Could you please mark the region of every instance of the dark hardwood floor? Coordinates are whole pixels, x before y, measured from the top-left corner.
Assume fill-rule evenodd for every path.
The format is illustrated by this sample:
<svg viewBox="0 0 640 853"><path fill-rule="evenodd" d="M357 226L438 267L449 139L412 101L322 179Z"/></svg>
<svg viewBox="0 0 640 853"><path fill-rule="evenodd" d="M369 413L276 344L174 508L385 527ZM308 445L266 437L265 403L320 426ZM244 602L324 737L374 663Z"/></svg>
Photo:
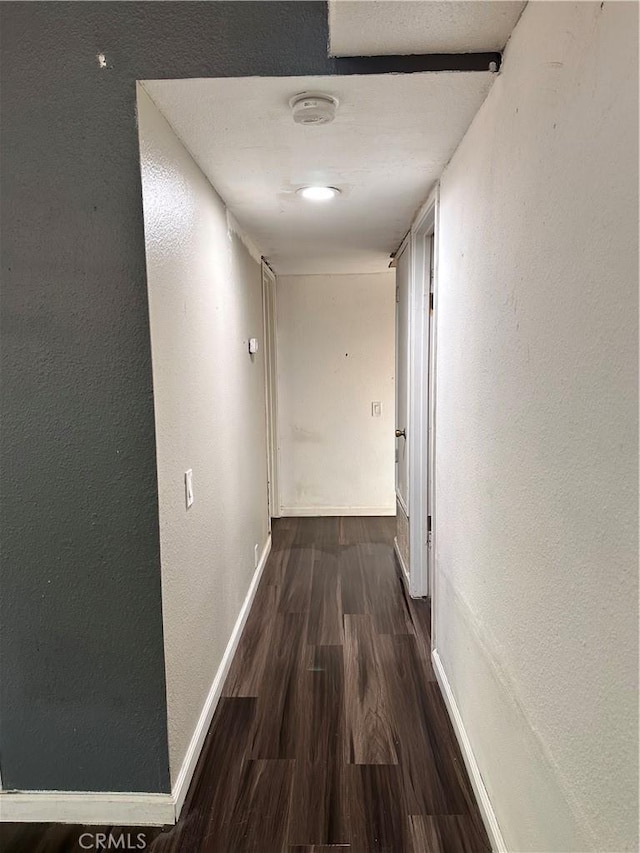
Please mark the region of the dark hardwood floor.
<svg viewBox="0 0 640 853"><path fill-rule="evenodd" d="M323 851L362 853L475 853L491 850L430 661L430 614L428 602L408 600L397 571L392 547L395 518L302 518L277 520L273 529L273 547L178 824L167 829L126 829L134 846L138 830L144 834L146 849L156 853L309 853ZM82 827L47 825L12 825L2 829L6 853L79 853Z"/></svg>

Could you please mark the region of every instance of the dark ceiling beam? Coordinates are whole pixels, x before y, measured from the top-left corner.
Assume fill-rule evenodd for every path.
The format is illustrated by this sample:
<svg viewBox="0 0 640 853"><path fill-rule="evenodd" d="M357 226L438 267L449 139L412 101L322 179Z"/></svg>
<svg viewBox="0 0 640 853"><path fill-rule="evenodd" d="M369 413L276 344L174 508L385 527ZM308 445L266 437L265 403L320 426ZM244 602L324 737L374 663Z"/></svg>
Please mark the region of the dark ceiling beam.
<svg viewBox="0 0 640 853"><path fill-rule="evenodd" d="M484 52L480 53L397 55L329 57L329 62L333 64L335 74L342 75L375 74L435 72L449 71L474 72L499 71L502 57L500 52Z"/></svg>

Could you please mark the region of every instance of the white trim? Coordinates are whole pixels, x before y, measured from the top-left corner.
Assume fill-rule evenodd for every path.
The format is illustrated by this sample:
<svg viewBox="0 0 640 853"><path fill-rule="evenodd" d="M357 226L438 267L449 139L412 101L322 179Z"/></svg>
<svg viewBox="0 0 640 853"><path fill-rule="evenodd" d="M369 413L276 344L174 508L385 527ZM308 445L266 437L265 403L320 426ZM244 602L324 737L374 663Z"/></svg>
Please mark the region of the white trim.
<svg viewBox="0 0 640 853"><path fill-rule="evenodd" d="M86 825L117 825L161 826L175 823L175 806L171 794L131 793L106 793L53 791L1 791L0 796L0 822L35 822L75 823Z"/></svg>
<svg viewBox="0 0 640 853"><path fill-rule="evenodd" d="M418 223L427 218L430 213L430 209L437 205L439 200L439 193L440 185L438 181L430 192L426 200L418 210L415 216L410 230L414 230L417 222Z"/></svg>
<svg viewBox="0 0 640 853"><path fill-rule="evenodd" d="M428 444L429 462L429 480L427 484L427 497L428 509L432 518L432 527L431 548L428 552L429 560L429 590L433 602L435 591L435 568L437 548L436 499L436 479L435 475L437 463L436 444L437 414L437 339L439 262L439 227L440 205L440 183L434 189L434 198L433 253L432 257L433 271L432 291L433 295L433 316L431 326L431 332L428 382L429 386L429 404L428 422L430 435ZM432 633L435 632L435 624L432 620Z"/></svg>
<svg viewBox="0 0 640 853"><path fill-rule="evenodd" d="M208 694L171 794L125 792L7 791L0 791L0 822L41 822L74 823L86 825L159 826L175 823L179 817L207 734L244 627L263 571L271 549L272 539L268 536L239 615Z"/></svg>
<svg viewBox="0 0 640 853"><path fill-rule="evenodd" d="M314 517L337 516L395 516L397 507L393 506L372 507L334 506L332 507L281 507L281 515L284 517Z"/></svg>
<svg viewBox="0 0 640 853"><path fill-rule="evenodd" d="M490 799L479 768L456 701L437 649L433 648L431 655L434 671L442 693L462 754L476 798L482 818L492 846L493 853L509 853L506 845Z"/></svg>
<svg viewBox="0 0 640 853"><path fill-rule="evenodd" d="M435 241L433 257L434 271L433 291L434 295L434 321L432 325L433 337L431 355L431 376L432 384L430 398L430 414L431 436L429 444L429 451L431 455L430 480L428 484L432 522L432 533L431 548L428 553L429 559L429 576L431 608L431 647L434 652L437 647L437 638L438 616L437 612L438 590L438 561L437 538L438 534L436 488L437 446L437 393L438 381L437 358L438 329L439 255L440 211L440 182L433 190L433 199L435 204L434 217L434 233Z"/></svg>
<svg viewBox="0 0 640 853"><path fill-rule="evenodd" d="M435 239L436 211L438 196L436 187L411 226L410 307L409 405L410 464L409 473L409 493L411 500L411 514L409 526L409 564L410 592L413 597L429 596L431 592L430 579L429 550L427 546L427 516L431 510L433 522L433 508L429 506L429 473L431 465L430 440L431 391L429 381L431 377L430 360L432 345L430 332L431 322L429 307L430 279L430 255L427 250Z"/></svg>
<svg viewBox="0 0 640 853"><path fill-rule="evenodd" d="M280 502L278 438L278 413L277 326L276 308L277 292L277 280L274 273L263 260L261 264L263 309L263 316L265 383L265 401L267 441L268 505L269 523L270 531L271 519L281 516Z"/></svg>
<svg viewBox="0 0 640 853"><path fill-rule="evenodd" d="M404 583L410 595L411 595L410 586L410 577L405 563L399 548L397 537L394 537L394 552L399 564L401 571L401 576Z"/></svg>
<svg viewBox="0 0 640 853"><path fill-rule="evenodd" d="M395 461L395 492L408 519L411 503L411 442L410 419L411 397L411 345L412 325L411 321L412 249L411 232L407 232L395 255L396 285L395 332L395 429L405 429L404 448L406 460L406 499L401 494L399 488L399 461ZM404 251L408 251L407 314L407 337L405 354L407 371L406 380L406 401L407 410L402 427L399 422L398 401L398 364L399 360L398 307L397 297L398 289L398 262ZM399 452L399 439L395 438L396 460Z"/></svg>
<svg viewBox="0 0 640 853"><path fill-rule="evenodd" d="M272 540L269 534L259 561L218 670L215 676L201 712L196 728L193 734L178 776L172 790L172 797L175 804L175 821L179 818L195 769L227 676L254 598L265 565L271 549Z"/></svg>
<svg viewBox="0 0 640 853"><path fill-rule="evenodd" d="M406 518L409 519L408 513L408 509L403 498L399 491L396 490L396 497L397 503L402 509Z"/></svg>

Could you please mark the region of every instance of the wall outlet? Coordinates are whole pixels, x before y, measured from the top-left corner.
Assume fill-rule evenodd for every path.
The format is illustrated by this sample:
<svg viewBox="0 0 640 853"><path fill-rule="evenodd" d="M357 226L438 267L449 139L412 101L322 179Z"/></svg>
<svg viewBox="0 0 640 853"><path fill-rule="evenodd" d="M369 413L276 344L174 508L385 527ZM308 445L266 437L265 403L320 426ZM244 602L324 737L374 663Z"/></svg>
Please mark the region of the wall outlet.
<svg viewBox="0 0 640 853"><path fill-rule="evenodd" d="M256 543L254 547L254 564L256 568L257 568L259 560L259 545Z"/></svg>
<svg viewBox="0 0 640 853"><path fill-rule="evenodd" d="M382 413L382 403L379 401L374 401L371 405L371 411L372 417L380 417Z"/></svg>
<svg viewBox="0 0 640 853"><path fill-rule="evenodd" d="M194 501L193 486L193 473L191 468L185 472L185 499L187 508L191 507Z"/></svg>

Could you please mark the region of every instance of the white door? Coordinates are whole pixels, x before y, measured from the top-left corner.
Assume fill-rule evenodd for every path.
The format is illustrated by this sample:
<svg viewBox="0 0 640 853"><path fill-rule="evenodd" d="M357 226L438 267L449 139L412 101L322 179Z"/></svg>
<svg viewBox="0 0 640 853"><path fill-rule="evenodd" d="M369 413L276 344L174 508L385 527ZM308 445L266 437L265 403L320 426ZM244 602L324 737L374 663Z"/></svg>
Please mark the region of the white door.
<svg viewBox="0 0 640 853"><path fill-rule="evenodd" d="M396 259L396 460L397 532L397 549L406 575L409 569L409 447L410 435L408 430L409 416L409 318L410 283L410 256L409 245L406 241L401 247Z"/></svg>

